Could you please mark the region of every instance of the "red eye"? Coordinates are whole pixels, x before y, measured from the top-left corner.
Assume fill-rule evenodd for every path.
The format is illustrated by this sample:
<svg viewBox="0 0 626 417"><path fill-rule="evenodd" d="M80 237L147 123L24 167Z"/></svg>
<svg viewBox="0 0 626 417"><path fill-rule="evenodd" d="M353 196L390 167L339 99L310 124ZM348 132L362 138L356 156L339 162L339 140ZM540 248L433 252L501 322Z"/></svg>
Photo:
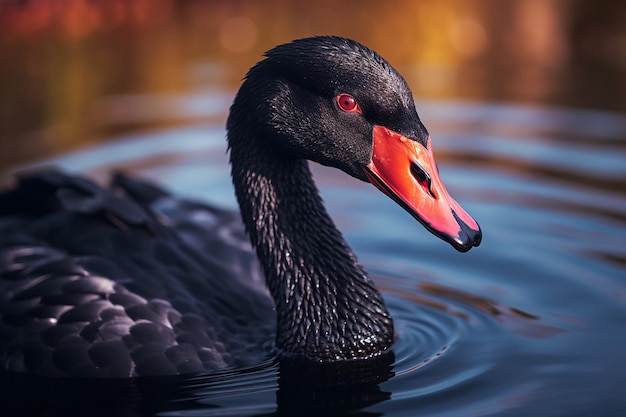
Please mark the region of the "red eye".
<svg viewBox="0 0 626 417"><path fill-rule="evenodd" d="M362 111L355 98L350 95L346 94L341 94L336 97L337 103L341 110L348 112L352 112L361 114Z"/></svg>

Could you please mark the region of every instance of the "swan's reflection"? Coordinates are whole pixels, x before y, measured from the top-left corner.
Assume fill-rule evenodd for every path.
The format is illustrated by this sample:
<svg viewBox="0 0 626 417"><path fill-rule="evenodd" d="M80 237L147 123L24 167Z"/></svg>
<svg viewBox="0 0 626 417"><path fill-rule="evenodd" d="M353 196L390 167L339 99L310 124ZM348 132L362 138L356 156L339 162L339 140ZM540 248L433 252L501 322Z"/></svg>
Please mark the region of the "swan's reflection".
<svg viewBox="0 0 626 417"><path fill-rule="evenodd" d="M180 377L152 377L111 380L39 377L30 375L1 372L0 377L0 388L3 392L0 413L3 417L40 415L53 416L109 416L113 415L142 416L166 413L170 415L219 415L238 411L242 414L253 413L276 416L295 415L302 416L317 415L330 416L356 412L368 406L390 399L392 393L383 391L379 385L393 376L392 365L395 357L391 352L374 359L324 364L291 360L274 361L268 360L257 367L200 375ZM245 391L245 399L240 395Z"/></svg>
<svg viewBox="0 0 626 417"><path fill-rule="evenodd" d="M295 415L306 416L321 415L326 416L351 414L368 406L390 399L392 393L383 391L379 385L394 375L392 364L394 360L393 351L372 359L332 363L315 363L300 361L284 360L279 363L279 388L277 392L277 415Z"/></svg>

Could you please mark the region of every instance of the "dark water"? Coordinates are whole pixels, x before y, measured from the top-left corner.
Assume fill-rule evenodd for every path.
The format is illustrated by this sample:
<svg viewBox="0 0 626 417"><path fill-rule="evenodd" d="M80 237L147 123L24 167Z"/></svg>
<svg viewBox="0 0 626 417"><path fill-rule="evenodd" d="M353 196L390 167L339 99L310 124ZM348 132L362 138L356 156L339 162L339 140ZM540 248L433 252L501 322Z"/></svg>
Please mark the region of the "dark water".
<svg viewBox="0 0 626 417"><path fill-rule="evenodd" d="M295 364L262 363L255 367L184 378L115 382L4 378L2 414L203 416L208 415L338 415L349 413L366 416L626 416L626 116L599 112L535 107L529 108L461 102L418 102L418 111L432 134L442 177L452 195L478 220L485 234L482 246L462 255L429 234L404 211L370 185L348 178L339 171L315 166L314 173L330 212L383 292L396 322L397 338L392 355L376 361L341 367L313 368ZM103 178L108 170L121 167L162 183L179 194L235 208L226 161L224 132L220 126L196 125L119 138L103 146L56 159L55 164ZM230 98L212 94L202 101L202 112L223 112Z"/></svg>

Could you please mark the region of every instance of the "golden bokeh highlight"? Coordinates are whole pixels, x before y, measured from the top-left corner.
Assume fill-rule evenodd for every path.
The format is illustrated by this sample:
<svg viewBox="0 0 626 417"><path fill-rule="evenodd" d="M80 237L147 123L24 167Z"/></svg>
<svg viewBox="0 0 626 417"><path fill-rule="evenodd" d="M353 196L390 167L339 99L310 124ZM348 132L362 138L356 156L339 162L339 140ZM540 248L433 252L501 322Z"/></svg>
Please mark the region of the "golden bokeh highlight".
<svg viewBox="0 0 626 417"><path fill-rule="evenodd" d="M479 22L472 18L462 18L452 23L449 32L450 39L457 52L462 56L468 58L476 58L484 53L488 45L488 38L484 26Z"/></svg>
<svg viewBox="0 0 626 417"><path fill-rule="evenodd" d="M243 16L234 16L226 19L219 27L219 39L222 46L228 51L236 53L243 53L252 49L256 44L258 40L258 29L256 24L250 18Z"/></svg>

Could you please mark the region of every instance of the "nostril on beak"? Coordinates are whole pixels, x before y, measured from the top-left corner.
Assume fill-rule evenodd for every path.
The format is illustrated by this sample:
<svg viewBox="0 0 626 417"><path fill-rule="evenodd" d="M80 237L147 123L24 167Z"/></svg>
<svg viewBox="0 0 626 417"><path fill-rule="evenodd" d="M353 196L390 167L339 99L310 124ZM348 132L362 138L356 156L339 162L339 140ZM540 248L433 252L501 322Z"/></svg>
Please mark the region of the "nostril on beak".
<svg viewBox="0 0 626 417"><path fill-rule="evenodd" d="M411 165L410 169L411 173L414 177L420 184L434 199L436 196L432 190L432 181L430 175L416 162L411 162Z"/></svg>

